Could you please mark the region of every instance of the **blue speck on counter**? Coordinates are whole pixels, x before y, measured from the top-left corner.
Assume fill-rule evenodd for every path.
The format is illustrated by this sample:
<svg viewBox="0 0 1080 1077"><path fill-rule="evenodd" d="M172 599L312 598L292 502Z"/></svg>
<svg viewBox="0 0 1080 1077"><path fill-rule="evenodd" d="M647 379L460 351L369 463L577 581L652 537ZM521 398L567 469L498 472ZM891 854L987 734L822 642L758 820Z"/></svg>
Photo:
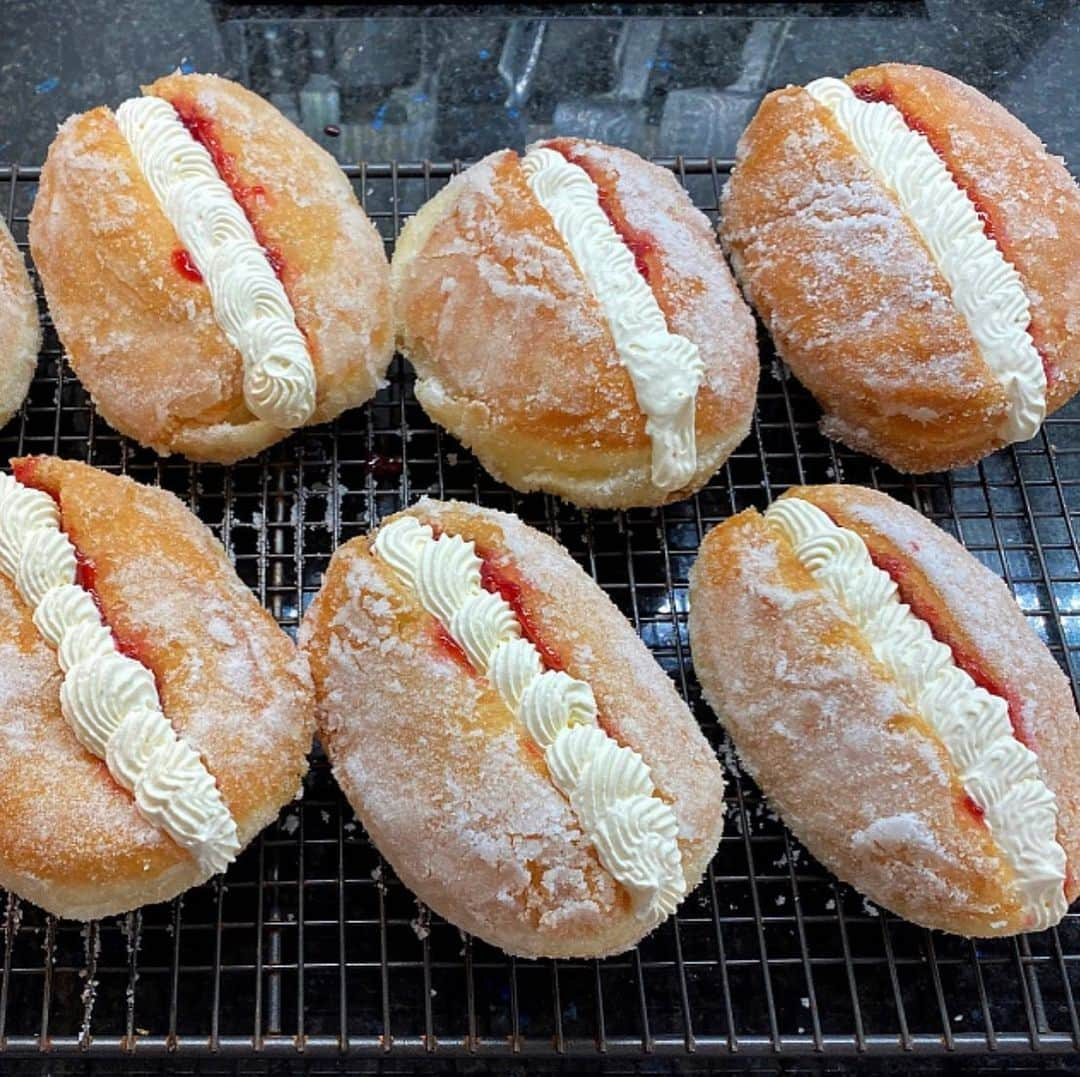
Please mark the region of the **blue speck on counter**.
<svg viewBox="0 0 1080 1077"><path fill-rule="evenodd" d="M387 104L383 103L379 107L376 112L371 124L372 128L377 131L384 127L385 119L385 114L387 110Z"/></svg>
<svg viewBox="0 0 1080 1077"><path fill-rule="evenodd" d="M60 78L52 76L42 81L35 86L34 92L37 94L44 94L49 93L56 89L60 84Z"/></svg>
<svg viewBox="0 0 1080 1077"><path fill-rule="evenodd" d="M196 69L195 64L185 56L180 60L179 69L182 74L192 74Z"/></svg>
<svg viewBox="0 0 1080 1077"><path fill-rule="evenodd" d="M489 50L485 49L480 49L478 53L479 60L488 60L491 54Z"/></svg>

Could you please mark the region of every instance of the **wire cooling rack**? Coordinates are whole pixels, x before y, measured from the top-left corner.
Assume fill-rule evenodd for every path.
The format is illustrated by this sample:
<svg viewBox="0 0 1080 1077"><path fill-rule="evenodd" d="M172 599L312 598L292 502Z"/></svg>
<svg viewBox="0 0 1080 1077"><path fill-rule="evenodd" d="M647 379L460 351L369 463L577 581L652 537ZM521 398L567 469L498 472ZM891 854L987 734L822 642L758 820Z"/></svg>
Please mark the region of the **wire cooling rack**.
<svg viewBox="0 0 1080 1077"><path fill-rule="evenodd" d="M1065 409L1032 441L950 475L907 479L820 436L815 404L776 361L762 335L763 371L752 433L702 493L666 509L585 513L546 495L521 496L493 481L455 441L430 423L412 397L410 372L399 358L375 402L230 469L159 458L121 438L96 416L48 325L39 371L24 411L0 433L0 454L55 452L173 489L221 537L243 578L288 631L294 632L335 547L424 492L512 510L562 541L618 603L686 697L730 772L726 835L704 882L675 916L633 951L607 961L519 961L461 933L418 905L371 845L317 752L303 800L290 806L224 876L172 902L88 925L59 921L8 897L0 940L0 1056L201 1060L357 1058L446 1059L683 1057L773 1064L846 1056L1062 1054L1080 1051L1080 916L1070 915L1058 929L1014 940L968 941L919 929L878 910L815 863L768 809L703 702L689 660L686 629L687 572L706 529L749 504L763 507L790 484L839 480L878 486L924 511L1007 581L1035 629L1075 679L1080 643L1080 557L1074 516L1080 509L1080 410ZM350 168L347 172L390 249L400 226L459 166L424 163ZM699 206L714 217L729 161L667 160ZM0 204L23 248L37 169L0 168Z"/></svg>

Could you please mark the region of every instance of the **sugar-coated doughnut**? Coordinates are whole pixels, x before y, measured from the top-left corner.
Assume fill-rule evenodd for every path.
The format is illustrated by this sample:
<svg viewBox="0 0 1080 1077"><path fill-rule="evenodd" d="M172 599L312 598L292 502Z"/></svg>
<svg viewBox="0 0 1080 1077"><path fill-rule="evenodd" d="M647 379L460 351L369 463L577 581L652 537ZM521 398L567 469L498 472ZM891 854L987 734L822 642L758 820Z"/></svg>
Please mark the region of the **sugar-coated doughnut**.
<svg viewBox="0 0 1080 1077"><path fill-rule="evenodd" d="M797 837L830 869L878 903L919 924L971 936L999 936L1056 925L1080 890L1080 725L1068 681L1026 621L1004 584L956 542L917 512L872 489L836 485L794 488L762 514L752 509L718 525L706 538L690 577L690 630L694 665L705 694L730 733L741 759Z"/></svg>
<svg viewBox="0 0 1080 1077"><path fill-rule="evenodd" d="M371 398L385 372L393 350L387 262L381 241L336 162L261 97L216 75L176 75L160 79L113 112L103 106L65 121L50 149L30 222L30 244L65 352L104 416L119 431L158 451L226 464L256 453L298 427L327 420Z"/></svg>
<svg viewBox="0 0 1080 1077"><path fill-rule="evenodd" d="M546 490L585 506L618 507L661 504L687 496L706 482L750 429L758 371L754 323L731 278L708 221L669 172L625 150L574 139L557 139L532 145L523 158L510 149L494 153L455 178L408 222L397 244L391 274L399 346L417 369L416 395L428 414L471 448L491 474L520 490Z"/></svg>
<svg viewBox="0 0 1080 1077"><path fill-rule="evenodd" d="M41 343L41 333L36 300L23 257L4 221L0 217L0 426L5 425L22 405L32 380Z"/></svg>
<svg viewBox="0 0 1080 1077"><path fill-rule="evenodd" d="M723 780L718 761L687 708L627 621L563 548L511 515L459 503L424 500L338 550L300 632L316 684L318 730L339 783L375 842L405 884L446 919L511 953L527 956L599 956L625 950L663 921L698 882L717 847L724 819Z"/></svg>
<svg viewBox="0 0 1080 1077"><path fill-rule="evenodd" d="M723 193L721 234L741 284L774 338L779 353L824 407L824 432L903 471L923 472L969 464L1001 446L1035 436L1044 417L1067 402L1080 386L1080 192L1060 158L1049 155L1036 135L1002 107L953 77L929 68L889 63L769 93L739 143L734 171Z"/></svg>
<svg viewBox="0 0 1080 1077"><path fill-rule="evenodd" d="M173 896L225 869L242 848L296 795L305 772L313 728L313 691L306 661L237 577L218 541L172 494L51 456L13 460L14 475L0 473L0 885L58 915L82 919L110 915Z"/></svg>

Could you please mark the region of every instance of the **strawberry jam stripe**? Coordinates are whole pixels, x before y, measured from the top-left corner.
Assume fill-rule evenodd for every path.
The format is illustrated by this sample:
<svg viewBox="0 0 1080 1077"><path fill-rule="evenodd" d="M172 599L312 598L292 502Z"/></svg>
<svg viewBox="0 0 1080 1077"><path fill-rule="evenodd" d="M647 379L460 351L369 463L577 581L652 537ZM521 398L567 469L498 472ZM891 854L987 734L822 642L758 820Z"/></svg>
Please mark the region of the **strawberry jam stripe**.
<svg viewBox="0 0 1080 1077"><path fill-rule="evenodd" d="M188 250L183 247L178 247L172 252L172 265L183 278L195 283L203 283L204 277L195 264Z"/></svg>
<svg viewBox="0 0 1080 1077"><path fill-rule="evenodd" d="M985 811L969 794L965 793L963 797L963 803L965 808L974 818L980 822L985 822Z"/></svg>
<svg viewBox="0 0 1080 1077"><path fill-rule="evenodd" d="M143 665L154 677L160 695L161 682L157 671L148 659L147 641L120 634L109 619L98 588L98 570L94 561L85 554L75 537L64 525L63 504L58 491L49 488L37 481L37 459L30 456L12 464L12 469L15 479L26 487L44 492L56 502L61 514L61 529L74 549L76 558L76 584L89 594L100 614L104 625L109 631L119 652Z"/></svg>
<svg viewBox="0 0 1080 1077"><path fill-rule="evenodd" d="M481 585L486 590L500 595L511 608L521 628L523 637L527 639L539 653L544 670L566 672L566 665L558 651L550 644L540 629L526 604L525 589L516 577L516 571L507 565L496 565L496 555L477 547L476 552L481 559ZM609 738L624 746L624 742L599 708L595 719L598 726Z"/></svg>
<svg viewBox="0 0 1080 1077"><path fill-rule="evenodd" d="M874 565L889 576L897 586L900 599L909 607L914 615L926 624L935 640L949 648L956 666L969 676L979 687L1005 701L1014 735L1019 742L1034 751L1034 747L1024 728L1022 716L1022 701L1017 692L987 669L975 652L946 629L942 618L930 604L920 598L912 581L912 568L899 556L874 551L868 543L867 547Z"/></svg>
<svg viewBox="0 0 1080 1077"><path fill-rule="evenodd" d="M538 651L544 671L566 672L566 665L559 653L544 636L527 606L525 590L514 569L504 563L498 565L499 555L475 545L475 554L481 561L481 586L487 591L498 594L510 607L521 629L522 636ZM471 674L476 675L477 671L461 647L440 620L434 619L434 636L436 641L454 660ZM610 738L623 746L624 741L599 710L596 717L597 726ZM428 522L436 539L446 532L438 523Z"/></svg>
<svg viewBox="0 0 1080 1077"><path fill-rule="evenodd" d="M525 603L524 591L515 571L508 566L495 564L499 556L475 544L475 554L481 561L481 586L487 591L499 594L511 608L521 628L523 635L539 653L545 669L564 671L565 665L557 651L547 643L529 612ZM438 627L437 638L456 658L460 657L469 669L473 668L461 648L441 623L437 621ZM433 538L437 540L448 532L439 523L432 521L423 521L431 530Z"/></svg>
<svg viewBox="0 0 1080 1077"><path fill-rule="evenodd" d="M599 205L613 227L633 255L639 273L655 292L654 279L659 277L660 267L659 251L655 239L645 231L635 228L628 222L614 188L614 181L608 172L597 165L586 155L575 151L573 141L566 139L557 139L544 144L549 148L559 153L570 163L579 167L587 174L597 190Z"/></svg>
<svg viewBox="0 0 1080 1077"><path fill-rule="evenodd" d="M235 155L224 148L215 121L190 99L179 98L170 102L179 118L193 138L207 150L219 175L246 216L256 237L277 277L285 284L286 262L279 248L269 242L259 222L261 208L271 200L265 187L260 184L248 184L243 181Z"/></svg>
<svg viewBox="0 0 1080 1077"><path fill-rule="evenodd" d="M476 671L464 650L448 631L441 621L435 619L433 629L434 636L438 644L449 653L452 658L470 674L475 675Z"/></svg>
<svg viewBox="0 0 1080 1077"><path fill-rule="evenodd" d="M499 594L511 608L521 628L523 636L531 643L540 655L544 668L555 671L565 671L565 665L559 654L544 638L526 606L522 585L515 579L511 571L494 565L494 556L478 547L475 552L481 560L481 585L487 591Z"/></svg>
<svg viewBox="0 0 1080 1077"><path fill-rule="evenodd" d="M1010 265L1014 265L1004 236L1006 232L1003 216L993 203L983 197L972 180L956 164L937 131L906 109L894 87L886 84L875 86L864 83L852 85L852 91L860 100L871 103L878 102L887 104L895 108L910 129L923 136L946 167L954 183L961 189L973 206L987 238L997 246L1002 255ZM1027 329L1042 363L1048 386L1053 382L1054 372L1044 349L1039 342L1039 337L1032 318Z"/></svg>
<svg viewBox="0 0 1080 1077"><path fill-rule="evenodd" d="M235 154L225 149L215 121L191 99L179 98L169 102L192 138L206 149L221 179L228 188L250 224L255 237L275 275L281 283L292 310L293 321L301 334L313 363L317 363L319 352L318 343L303 323L293 293L290 280L294 275L280 247L270 241L260 220L263 208L271 203L272 197L262 184L245 184Z"/></svg>

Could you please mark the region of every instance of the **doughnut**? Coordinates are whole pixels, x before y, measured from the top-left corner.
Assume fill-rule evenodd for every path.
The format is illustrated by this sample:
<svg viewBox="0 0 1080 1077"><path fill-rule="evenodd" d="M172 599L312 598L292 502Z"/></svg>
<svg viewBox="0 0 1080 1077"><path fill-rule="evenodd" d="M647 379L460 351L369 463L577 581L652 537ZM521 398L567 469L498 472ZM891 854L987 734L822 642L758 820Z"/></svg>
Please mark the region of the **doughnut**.
<svg viewBox="0 0 1080 1077"><path fill-rule="evenodd" d="M908 473L965 466L1004 446L1034 437L1044 418L1072 398L1080 384L1080 328L1073 313L1080 302L1080 192L1061 159L1049 155L1036 135L999 105L951 76L925 67L890 63L769 93L739 143L734 170L723 194L721 236L743 290L767 326L780 355L822 405L824 433Z"/></svg>
<svg viewBox="0 0 1080 1077"><path fill-rule="evenodd" d="M694 666L705 696L727 729L746 768L798 838L825 866L877 903L918 924L966 936L1002 936L1054 926L1080 891L1080 724L1068 681L1001 581L949 536L912 509L871 488L828 485L792 488L763 513L752 508L720 524L707 535L690 576L690 634Z"/></svg>
<svg viewBox="0 0 1080 1077"><path fill-rule="evenodd" d="M545 490L587 507L659 505L688 496L708 480L748 432L754 406L758 367L754 322L735 286L710 226L671 173L624 150L575 139L556 139L532 145L523 158L510 149L491 154L451 181L404 226L392 261L391 284L399 347L417 371L416 396L428 414L472 450L493 476L522 491Z"/></svg>
<svg viewBox="0 0 1080 1077"><path fill-rule="evenodd" d="M0 473L0 886L59 916L88 920L168 899L222 871L296 794L305 773L313 729L313 692L307 662L240 581L217 540L172 494L52 456L14 459L13 474Z"/></svg>
<svg viewBox="0 0 1080 1077"><path fill-rule="evenodd" d="M561 546L509 514L459 503L423 500L336 551L323 584L302 625L300 639L312 665L319 735L338 782L372 838L403 883L442 917L508 952L519 956L592 957L624 951L666 919L699 881L719 842L724 817L723 776L715 755L674 687L623 616Z"/></svg>
<svg viewBox="0 0 1080 1077"><path fill-rule="evenodd" d="M162 78L112 112L104 106L66 120L50 148L30 220L30 243L59 335L73 367L104 417L120 432L163 454L180 453L194 460L229 463L255 454L302 426L326 421L372 397L393 353L388 266L381 241L336 162L261 97L215 75L176 75Z"/></svg>
<svg viewBox="0 0 1080 1077"><path fill-rule="evenodd" d="M21 406L28 392L35 370L41 339L37 303L22 255L4 221L0 217L0 427L5 426Z"/></svg>

